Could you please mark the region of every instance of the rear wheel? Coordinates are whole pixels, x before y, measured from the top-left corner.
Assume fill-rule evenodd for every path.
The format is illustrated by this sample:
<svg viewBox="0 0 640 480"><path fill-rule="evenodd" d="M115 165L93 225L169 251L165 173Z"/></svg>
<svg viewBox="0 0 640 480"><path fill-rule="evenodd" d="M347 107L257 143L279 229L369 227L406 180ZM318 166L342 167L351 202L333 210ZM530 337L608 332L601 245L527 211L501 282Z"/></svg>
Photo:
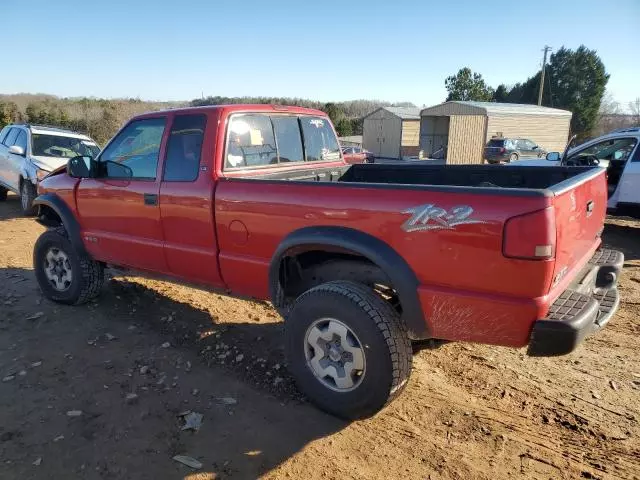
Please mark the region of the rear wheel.
<svg viewBox="0 0 640 480"><path fill-rule="evenodd" d="M0 202L2 201L6 201L8 193L8 190L5 188L0 186Z"/></svg>
<svg viewBox="0 0 640 480"><path fill-rule="evenodd" d="M20 189L20 194L22 211L25 216L35 216L37 207L33 206L33 203L36 197L36 191L35 187L31 182L27 180L23 180Z"/></svg>
<svg viewBox="0 0 640 480"><path fill-rule="evenodd" d="M103 265L76 251L70 241L63 227L45 231L38 239L34 247L34 269L39 286L46 297L58 303L79 305L86 302L98 296L104 281L104 269Z"/></svg>
<svg viewBox="0 0 640 480"><path fill-rule="evenodd" d="M398 396L405 386L411 371L412 347L398 313L393 307L370 288L364 285L347 281L335 281L319 285L302 294L295 302L286 323L286 344L290 370L302 392L321 409L340 417L348 419L364 418L374 414Z"/></svg>
<svg viewBox="0 0 640 480"><path fill-rule="evenodd" d="M519 159L519 155L516 153L512 153L509 157L509 162L513 162L518 160Z"/></svg>

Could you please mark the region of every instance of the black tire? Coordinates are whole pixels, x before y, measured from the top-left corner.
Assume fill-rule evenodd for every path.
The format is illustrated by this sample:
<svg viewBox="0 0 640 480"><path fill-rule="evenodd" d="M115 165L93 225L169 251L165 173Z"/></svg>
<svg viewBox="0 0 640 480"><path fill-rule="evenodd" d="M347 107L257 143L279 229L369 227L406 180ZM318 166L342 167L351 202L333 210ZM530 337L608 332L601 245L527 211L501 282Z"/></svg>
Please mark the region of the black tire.
<svg viewBox="0 0 640 480"><path fill-rule="evenodd" d="M519 155L516 153L511 153L509 157L509 162L517 161L519 159Z"/></svg>
<svg viewBox="0 0 640 480"><path fill-rule="evenodd" d="M405 387L411 371L412 357L412 346L398 312L387 302L369 287L351 281L333 281L315 287L302 294L295 302L285 325L286 345L289 367L301 391L315 404L324 411L345 419L366 418L376 413L397 397ZM307 346L306 333L317 320L324 318L337 319L353 332L363 347L366 366L361 380L352 390L337 391L328 387L313 373L305 353Z"/></svg>
<svg viewBox="0 0 640 480"><path fill-rule="evenodd" d="M20 187L20 196L21 204L23 215L28 216L34 216L37 212L37 207L34 206L33 203L37 195L36 189L33 185L29 180L23 180Z"/></svg>
<svg viewBox="0 0 640 480"><path fill-rule="evenodd" d="M45 297L58 303L74 305L80 305L98 296L101 290L104 280L104 267L102 263L95 261L83 254L77 252L69 240L64 227L59 227L54 229L50 229L41 234L34 247L34 269L38 283ZM72 275L69 287L63 291L57 290L52 284L45 272L46 256L51 248L62 251L68 258Z"/></svg>
<svg viewBox="0 0 640 480"><path fill-rule="evenodd" d="M0 187L0 202L6 201L8 194L8 190L5 188L1 186Z"/></svg>

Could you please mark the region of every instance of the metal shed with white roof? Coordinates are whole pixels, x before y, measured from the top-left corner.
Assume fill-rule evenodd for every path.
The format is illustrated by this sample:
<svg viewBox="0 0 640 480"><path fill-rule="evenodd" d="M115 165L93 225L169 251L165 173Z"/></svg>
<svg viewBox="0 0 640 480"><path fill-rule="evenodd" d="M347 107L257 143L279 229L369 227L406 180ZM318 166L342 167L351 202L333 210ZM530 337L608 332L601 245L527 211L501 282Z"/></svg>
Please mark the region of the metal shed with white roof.
<svg viewBox="0 0 640 480"><path fill-rule="evenodd" d="M420 149L426 157L443 146L447 146L447 164L477 164L483 162L484 145L493 137L524 138L530 139L548 151L562 151L568 139L572 113L569 111L534 105L487 102L463 101L449 101L420 111Z"/></svg>
<svg viewBox="0 0 640 480"><path fill-rule="evenodd" d="M417 156L419 148L420 114L420 107L381 107L365 116L363 120L363 147L371 152L378 158L400 158L408 156Z"/></svg>

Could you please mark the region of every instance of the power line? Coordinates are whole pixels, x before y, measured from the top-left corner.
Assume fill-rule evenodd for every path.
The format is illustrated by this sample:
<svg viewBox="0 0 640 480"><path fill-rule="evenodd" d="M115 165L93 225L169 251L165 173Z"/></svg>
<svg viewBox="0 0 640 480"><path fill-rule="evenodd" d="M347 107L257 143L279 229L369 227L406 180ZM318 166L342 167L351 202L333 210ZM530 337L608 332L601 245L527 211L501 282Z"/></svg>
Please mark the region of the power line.
<svg viewBox="0 0 640 480"><path fill-rule="evenodd" d="M545 45L543 52L544 52L541 73L540 85L539 86L538 105L541 105L543 92L545 75L546 65L546 61L548 52L551 50L551 46Z"/></svg>

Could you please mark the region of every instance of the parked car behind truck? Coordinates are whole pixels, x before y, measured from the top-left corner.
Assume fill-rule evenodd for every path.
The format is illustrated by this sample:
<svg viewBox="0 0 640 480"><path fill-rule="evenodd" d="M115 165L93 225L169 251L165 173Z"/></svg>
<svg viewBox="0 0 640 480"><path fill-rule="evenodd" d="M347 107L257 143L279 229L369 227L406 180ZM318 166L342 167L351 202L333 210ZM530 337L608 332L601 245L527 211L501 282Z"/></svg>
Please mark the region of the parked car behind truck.
<svg viewBox="0 0 640 480"><path fill-rule="evenodd" d="M17 124L4 127L0 133L0 202L6 199L8 191L12 191L20 195L22 210L25 215L33 215L37 212L33 204L36 194L38 182L51 171L66 164L70 158L80 155L96 156L99 151L97 144L88 136L59 128L25 124Z"/></svg>
<svg viewBox="0 0 640 480"><path fill-rule="evenodd" d="M524 158L543 158L547 153L545 149L539 146L534 142L528 139L520 138L515 138L493 137L487 144L484 151L484 157L489 164L514 162Z"/></svg>
<svg viewBox="0 0 640 480"><path fill-rule="evenodd" d="M77 157L40 183L39 221L48 227L34 246L34 271L46 297L65 304L82 304L100 294L106 264L161 274L270 301L285 318L285 341L289 368L301 390L322 409L348 419L372 415L401 393L411 373L412 340L435 338L528 348L530 355L560 355L572 351L586 336L605 326L618 306L617 275L624 261L621 253L600 248L606 201L605 172L596 168L499 169L491 166L426 166L422 164L347 165L343 160L333 127L323 111L263 105L233 105L154 112L133 118L109 143L97 158Z"/></svg>

